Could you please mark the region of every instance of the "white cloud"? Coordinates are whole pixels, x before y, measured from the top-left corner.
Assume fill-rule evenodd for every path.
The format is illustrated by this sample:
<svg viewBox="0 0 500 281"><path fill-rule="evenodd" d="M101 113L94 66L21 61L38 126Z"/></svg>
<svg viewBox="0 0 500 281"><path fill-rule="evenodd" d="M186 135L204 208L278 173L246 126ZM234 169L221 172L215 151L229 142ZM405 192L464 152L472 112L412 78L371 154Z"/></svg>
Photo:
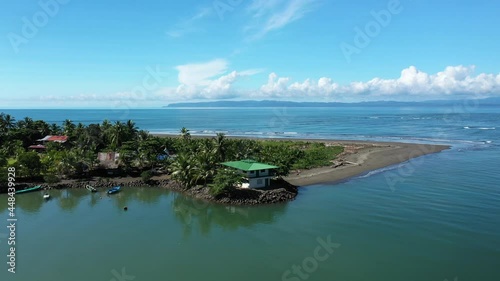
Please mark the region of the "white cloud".
<svg viewBox="0 0 500 281"><path fill-rule="evenodd" d="M254 75L262 72L262 69L249 69L241 71L233 71L227 74L228 66L228 62L223 59L216 59L208 62L180 65L175 68L179 71L178 79L179 85L176 87L170 87L164 88L156 92L155 96L164 100L179 100L202 99L224 99L237 97L238 91L233 89L233 84L241 77Z"/></svg>
<svg viewBox="0 0 500 281"><path fill-rule="evenodd" d="M287 77L283 78L279 78L277 74L273 72L273 73L269 74L268 82L260 88L262 94L269 94L271 95L276 94L280 95L287 91L287 85L290 79Z"/></svg>
<svg viewBox="0 0 500 281"><path fill-rule="evenodd" d="M275 73L271 73L267 84L263 85L254 96L278 98L299 99L307 99L312 98L320 100L331 99L339 99L352 101L375 100L385 99L390 100L414 100L454 98L461 98L465 97L478 98L500 95L500 74L481 74L474 76L475 66L448 66L444 71L432 75L418 70L414 65L402 70L400 77L396 79L388 79L374 78L366 82L353 82L347 85L340 85L333 82L331 78L324 77L317 80L307 79L303 82L296 82L289 85L290 77L278 77Z"/></svg>
<svg viewBox="0 0 500 281"><path fill-rule="evenodd" d="M480 98L500 95L500 74L484 74L474 75L475 66L447 66L444 71L432 75L419 70L414 65L402 70L399 78L389 79L374 78L366 82L357 81L344 85L334 82L331 78L323 77L316 80L309 78L303 81L294 81L289 77L280 77L274 72L269 74L267 83L253 90L238 90L232 86L239 76L243 76L246 72L233 72L199 85L204 87L189 87L183 84L176 92L177 98L190 99L213 99L236 98L268 99L318 101L349 101L347 102L378 100L418 100L441 99L474 98Z"/></svg>
<svg viewBox="0 0 500 281"><path fill-rule="evenodd" d="M203 63L197 63L180 65L175 68L179 71L178 79L180 84L191 85L206 85L210 84L210 78L220 75L227 71L228 63L225 59L216 59L211 61Z"/></svg>
<svg viewBox="0 0 500 281"><path fill-rule="evenodd" d="M263 16L273 9L278 5L283 3L285 1L281 0L255 0L250 3L250 4L247 9L252 15L254 17L259 17Z"/></svg>
<svg viewBox="0 0 500 281"><path fill-rule="evenodd" d="M205 8L200 10L200 11L190 18L186 20L181 21L176 24L171 28L165 32L165 34L173 38L181 37L182 36L188 33L190 33L195 32L199 30L199 27L197 27L197 23L203 19L209 16L213 13L213 10L209 8Z"/></svg>
<svg viewBox="0 0 500 281"><path fill-rule="evenodd" d="M301 18L307 13L313 10L312 4L316 2L316 0L270 0L266 1L262 0L255 0L248 6L247 11L251 14L252 18L251 23L244 29L251 35L247 38L251 40L260 38L272 31L280 29Z"/></svg>
<svg viewBox="0 0 500 281"><path fill-rule="evenodd" d="M234 86L240 77L254 75L263 71L255 69L228 72L228 61L221 59L217 59L208 62L182 65L177 67L179 74L179 85L163 88L155 92L140 96L135 93L124 92L108 95L87 94L63 97L57 96L50 96L42 97L39 101L63 105L71 104L96 103L102 105L121 101L142 104L157 105L159 101L165 103L181 101L229 99L263 99L309 101L335 101L352 102L382 100L402 101L407 100L417 101L422 100L445 99L480 98L500 96L500 74L474 73L475 66L450 66L439 72L431 74L418 70L414 65L402 70L400 76L395 79L388 79L374 78L368 81L357 81L344 85L340 85L330 78L324 77L317 79L306 79L302 81L294 81L289 77L280 77L274 72L269 74L267 82L256 88L243 90Z"/></svg>

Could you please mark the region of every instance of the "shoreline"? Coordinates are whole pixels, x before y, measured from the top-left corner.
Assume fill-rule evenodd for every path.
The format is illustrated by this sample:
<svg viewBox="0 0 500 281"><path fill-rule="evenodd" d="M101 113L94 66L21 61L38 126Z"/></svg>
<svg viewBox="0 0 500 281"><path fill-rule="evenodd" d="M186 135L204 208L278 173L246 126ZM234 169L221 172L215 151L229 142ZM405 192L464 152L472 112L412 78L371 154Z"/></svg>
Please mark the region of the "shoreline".
<svg viewBox="0 0 500 281"><path fill-rule="evenodd" d="M127 188L160 188L183 194L184 195L196 199L223 205L236 206L266 205L271 204L285 203L294 200L298 193L298 187L291 184L284 180L273 180L273 187L266 189L235 189L224 193L220 195L211 195L209 187L198 186L188 189L181 186L178 182L171 180L169 175L154 176L151 181L146 183L139 177L134 177L128 176L109 179L105 180L95 177L91 179L79 180L75 179L63 180L62 182L54 184L40 183L33 183L33 184L42 186L43 193L51 190L74 189L86 190L86 185L92 185L101 196L110 196L105 191L115 186L119 186ZM16 186L21 186L30 187L26 183Z"/></svg>
<svg viewBox="0 0 500 281"><path fill-rule="evenodd" d="M354 140L314 139L294 138L269 138L226 136L227 138L238 139L246 139L268 141L294 141L317 142L324 143L331 146L337 145L345 147L345 151L334 160L330 166L315 168L299 171L291 171L289 176L283 178L291 184L300 187L310 185L341 182L357 176L363 175L369 172L383 168L406 162L412 159L430 154L439 153L452 147L448 145L420 144L399 142L385 142ZM178 135L166 134L152 134L153 136L164 137L179 137ZM214 136L191 136L194 138L211 138Z"/></svg>
<svg viewBox="0 0 500 281"><path fill-rule="evenodd" d="M277 181L278 185L270 189L237 189L222 196L212 196L207 187L198 187L187 190L179 186L176 182L171 180L169 174L154 176L151 183L144 183L140 177L123 176L104 179L99 177L85 180L71 179L62 180L59 184L52 184L40 183L47 189L84 188L86 184L93 185L101 191L116 185L128 187L154 187L163 188L182 193L191 197L225 205L256 205L280 203L294 200L298 193L298 188L310 185L329 183L335 184L378 169L406 162L414 158L443 151L452 147L447 145L418 144L412 143L339 140L295 139L274 139L227 137L237 139L250 139L266 141L291 141L320 142L328 146L344 146L344 151L331 161L331 165L322 167L303 170L291 170L289 175L281 181ZM161 137L180 137L176 135L154 135ZM212 138L204 136L194 136L194 138ZM29 185L29 184L25 183L18 186Z"/></svg>
<svg viewBox="0 0 500 281"><path fill-rule="evenodd" d="M380 143L376 142L366 143L340 141L333 143L341 145L361 144L365 146L353 152L341 156L344 164L338 166L334 165L327 167L314 168L300 173L299 175L295 174L291 174L284 179L291 183L298 186L303 186L327 183L336 183L377 170L387 167L403 163L415 158L431 154L438 153L444 150L450 149L450 146L444 145L419 144L403 143Z"/></svg>

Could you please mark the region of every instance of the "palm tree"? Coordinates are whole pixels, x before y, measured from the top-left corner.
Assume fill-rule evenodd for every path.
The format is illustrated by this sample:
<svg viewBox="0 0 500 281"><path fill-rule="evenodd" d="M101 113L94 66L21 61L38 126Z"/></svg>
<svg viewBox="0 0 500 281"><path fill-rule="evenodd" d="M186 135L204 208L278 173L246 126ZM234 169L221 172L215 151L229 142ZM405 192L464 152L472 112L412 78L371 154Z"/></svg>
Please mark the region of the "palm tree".
<svg viewBox="0 0 500 281"><path fill-rule="evenodd" d="M231 149L229 155L233 157L236 160L252 158L253 154L255 154L256 150L258 150L258 145L255 141L251 140L235 140L230 144L232 144Z"/></svg>
<svg viewBox="0 0 500 281"><path fill-rule="evenodd" d="M116 123L111 127L110 132L110 136L111 148L115 149L119 147L120 147L124 139L125 133L126 135L126 130L124 126L120 121L116 121Z"/></svg>
<svg viewBox="0 0 500 281"><path fill-rule="evenodd" d="M138 129L135 124L132 120L128 120L126 124L125 125L127 133L127 136L128 140L131 140L136 138L138 131Z"/></svg>
<svg viewBox="0 0 500 281"><path fill-rule="evenodd" d="M148 131L143 130L139 130L137 134L138 134L138 139L139 141L143 141L147 140L150 136Z"/></svg>
<svg viewBox="0 0 500 281"><path fill-rule="evenodd" d="M0 127L7 130L12 129L15 127L15 118L8 114L1 113L0 116Z"/></svg>
<svg viewBox="0 0 500 281"><path fill-rule="evenodd" d="M76 127L71 120L67 119L63 122L63 133L67 136L72 136L75 128Z"/></svg>
<svg viewBox="0 0 500 281"><path fill-rule="evenodd" d="M50 134L57 135L61 133L61 127L54 123L53 122L50 126Z"/></svg>
<svg viewBox="0 0 500 281"><path fill-rule="evenodd" d="M24 119L17 121L16 126L21 129L33 129L33 119L29 117L25 117Z"/></svg>
<svg viewBox="0 0 500 281"><path fill-rule="evenodd" d="M199 169L195 164L192 158L185 154L178 154L174 162L170 165L170 169L172 173L172 178L177 181L186 188L190 188L194 186L200 178Z"/></svg>
<svg viewBox="0 0 500 281"><path fill-rule="evenodd" d="M92 149L88 150L87 150L82 147L76 147L69 151L72 155L74 163L71 164L74 165L74 170L80 173L84 172L85 165L90 171L96 163L97 161L97 154L96 156Z"/></svg>
<svg viewBox="0 0 500 281"><path fill-rule="evenodd" d="M222 133L217 133L215 140L214 138L215 150L216 158L219 163L223 162L226 160L226 156L227 148L225 135Z"/></svg>
<svg viewBox="0 0 500 281"><path fill-rule="evenodd" d="M34 122L33 125L36 129L39 132L40 136L45 136L50 134L50 126L46 122L41 120L38 120Z"/></svg>
<svg viewBox="0 0 500 281"><path fill-rule="evenodd" d="M13 140L15 141L10 141L5 144L4 149L7 155L16 157L24 152L23 142L20 140Z"/></svg>
<svg viewBox="0 0 500 281"><path fill-rule="evenodd" d="M102 127L104 131L110 129L112 126L111 122L107 119L105 119L104 121L103 119L102 126Z"/></svg>
<svg viewBox="0 0 500 281"><path fill-rule="evenodd" d="M76 146L89 150L96 152L98 148L102 146L103 142L103 138L100 126L99 124L91 124L86 127L84 125L83 128L76 128L77 135Z"/></svg>
<svg viewBox="0 0 500 281"><path fill-rule="evenodd" d="M189 131L187 128L183 127L182 129L181 127L180 134L181 132L181 137L185 140L189 140L191 136Z"/></svg>
<svg viewBox="0 0 500 281"><path fill-rule="evenodd" d="M76 162L76 157L74 152L73 151L69 151L63 150L60 155L58 155L56 170L59 175L59 177L67 176L73 174L75 171Z"/></svg>
<svg viewBox="0 0 500 281"><path fill-rule="evenodd" d="M201 143L200 151L197 152L194 159L195 164L198 168L198 172L199 178L204 180L204 184L206 185L208 180L212 178L214 175L217 163L216 159L217 159L216 149L211 146L213 145L209 142Z"/></svg>
<svg viewBox="0 0 500 281"><path fill-rule="evenodd" d="M126 157L128 157L128 159L121 159L124 160L123 164L126 169L130 168L132 165L132 164L136 167L143 169L149 164L147 156L144 152L138 152L140 153L132 154L132 153L124 155ZM125 161L129 161L129 163L125 163Z"/></svg>
<svg viewBox="0 0 500 281"><path fill-rule="evenodd" d="M85 128L85 126L80 122L79 122L75 129L76 131L76 133L77 135L82 133Z"/></svg>
<svg viewBox="0 0 500 281"><path fill-rule="evenodd" d="M109 120L105 119L102 123L101 128L101 130L103 134L103 142L107 145L109 145L111 137L111 131L113 126Z"/></svg>

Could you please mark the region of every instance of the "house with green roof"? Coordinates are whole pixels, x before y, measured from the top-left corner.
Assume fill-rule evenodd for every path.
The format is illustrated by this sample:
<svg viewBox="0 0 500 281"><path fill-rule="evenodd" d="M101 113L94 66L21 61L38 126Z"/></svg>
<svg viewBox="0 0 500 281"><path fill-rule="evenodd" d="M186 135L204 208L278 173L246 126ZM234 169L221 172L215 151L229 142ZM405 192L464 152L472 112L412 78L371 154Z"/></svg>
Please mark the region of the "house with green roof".
<svg viewBox="0 0 500 281"><path fill-rule="evenodd" d="M244 175L246 180L242 185L243 188L262 188L270 186L271 180L274 176L274 170L280 167L262 163L260 163L253 160L243 160L239 161L235 161L220 163L223 165L237 170Z"/></svg>

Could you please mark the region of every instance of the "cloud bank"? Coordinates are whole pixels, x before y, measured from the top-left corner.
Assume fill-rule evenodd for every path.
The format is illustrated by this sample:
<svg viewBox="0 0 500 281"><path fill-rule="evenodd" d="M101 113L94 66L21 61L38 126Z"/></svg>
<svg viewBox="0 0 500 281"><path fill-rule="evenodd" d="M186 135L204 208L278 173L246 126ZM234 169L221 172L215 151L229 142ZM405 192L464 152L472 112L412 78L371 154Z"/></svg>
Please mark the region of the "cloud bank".
<svg viewBox="0 0 500 281"><path fill-rule="evenodd" d="M183 83L192 81L184 76L192 72L180 67L179 80L181 84L175 89L164 89L156 95L169 100L212 99L225 99L230 98L247 99L309 100L322 101L344 101L401 100L416 100L474 98L481 98L500 95L500 74L489 74L483 73L474 75L475 66L464 66L460 65L447 67L442 71L432 75L419 70L414 66L403 69L399 78L393 79L374 78L365 82L353 82L346 85L341 85L335 82L332 78L324 77L317 79L307 79L303 81L294 81L289 77L280 77L274 72L269 74L267 82L256 89L246 90L240 90L232 86L242 76L256 74L249 72L239 72L235 71L210 80L205 78L214 76L200 75L196 76L202 80L195 84ZM211 75L227 69L213 65ZM190 65L190 67L198 70L199 66ZM206 65L212 65L212 62Z"/></svg>
<svg viewBox="0 0 500 281"><path fill-rule="evenodd" d="M235 85L241 78L260 74L262 70L254 69L239 71L229 69L229 63L223 59L216 59L208 62L187 64L176 66L178 73L178 85L160 88L139 98L136 93L123 92L107 95L84 94L76 96L68 96L62 97L56 96L40 97L41 101L62 104L70 102L83 102L90 103L94 101L99 103L123 101L131 100L139 105L153 105L159 102L166 102L216 100L230 99L239 100L253 99L258 100L266 99L299 101L352 102L385 100L390 101L416 101L440 99L452 99L500 97L500 74L475 73L475 66L448 66L442 71L433 74L429 74L418 69L414 66L403 69L399 77L394 79L388 79L374 78L366 82L358 81L343 85L335 82L332 78L324 77L317 79L306 79L302 81L294 81L289 77L281 77L273 72L268 75L267 82L263 80L261 85L250 89L241 89Z"/></svg>

